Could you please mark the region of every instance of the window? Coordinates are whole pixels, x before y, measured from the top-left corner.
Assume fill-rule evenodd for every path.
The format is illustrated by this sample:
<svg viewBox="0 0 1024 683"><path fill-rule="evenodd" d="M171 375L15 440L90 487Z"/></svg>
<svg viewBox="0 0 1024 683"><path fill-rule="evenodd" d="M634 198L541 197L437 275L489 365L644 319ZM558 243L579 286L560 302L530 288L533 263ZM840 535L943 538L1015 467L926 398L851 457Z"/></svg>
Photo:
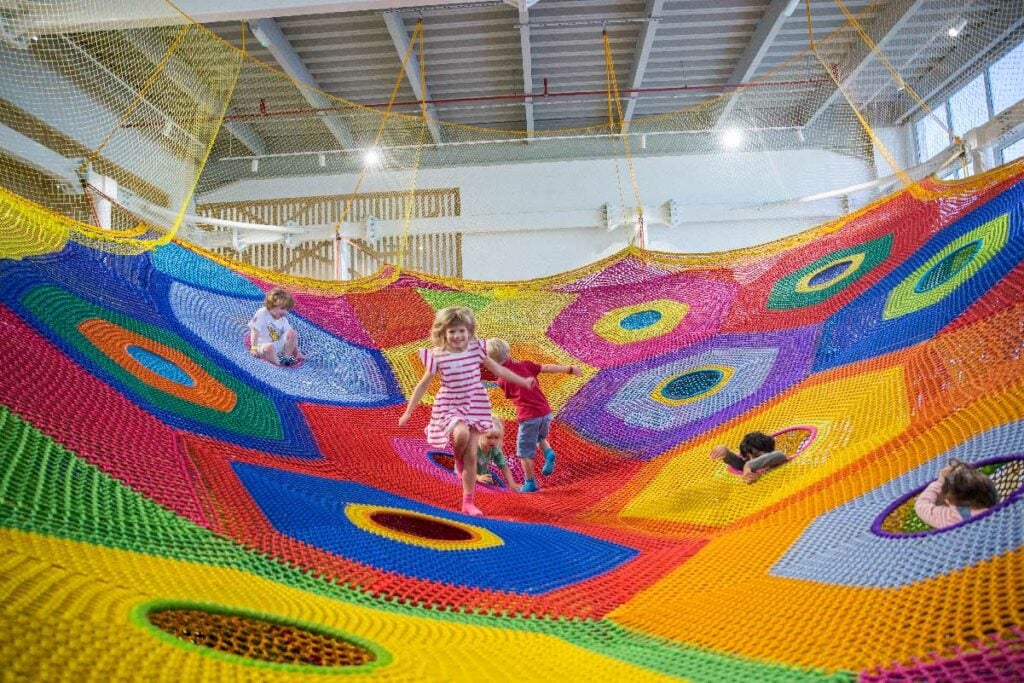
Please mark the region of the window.
<svg viewBox="0 0 1024 683"><path fill-rule="evenodd" d="M986 122L990 118L986 93L984 74L981 74L951 97L949 101L949 109L952 122L952 129L955 135L961 136L968 131Z"/></svg>
<svg viewBox="0 0 1024 683"><path fill-rule="evenodd" d="M948 146L951 141L950 136L943 124L947 122L946 107L944 103L942 106L932 110L932 115L925 116L916 123L918 151L921 162L932 158Z"/></svg>
<svg viewBox="0 0 1024 683"><path fill-rule="evenodd" d="M1001 154L1001 163L1007 163L1024 156L1024 138L1022 138L1002 149Z"/></svg>
<svg viewBox="0 0 1024 683"><path fill-rule="evenodd" d="M950 144L953 135L962 136L969 131L983 125L995 116L1024 99L1024 43L1023 41L971 81L955 92L944 102L937 102L932 115L924 115L913 124L917 144L918 160L922 163L933 158ZM1001 149L1001 163L1006 163L1024 155L1024 140L1019 139ZM944 178L962 178L974 172L971 168L965 174L960 164L944 170ZM949 124L948 133L942 124Z"/></svg>
<svg viewBox="0 0 1024 683"><path fill-rule="evenodd" d="M1022 43L1013 50L1005 55L989 68L989 72L994 112L996 115L1024 98L1024 78L1020 77L1024 69L1024 43Z"/></svg>

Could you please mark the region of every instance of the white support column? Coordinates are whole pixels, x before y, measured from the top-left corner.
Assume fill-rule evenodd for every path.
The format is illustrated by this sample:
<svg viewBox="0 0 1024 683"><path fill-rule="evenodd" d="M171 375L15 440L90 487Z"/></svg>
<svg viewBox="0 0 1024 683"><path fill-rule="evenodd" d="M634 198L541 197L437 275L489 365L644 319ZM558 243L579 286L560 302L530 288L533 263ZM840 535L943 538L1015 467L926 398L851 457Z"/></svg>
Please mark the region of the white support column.
<svg viewBox="0 0 1024 683"><path fill-rule="evenodd" d="M98 226L104 229L112 229L112 200L117 201L118 185L116 179L99 174L90 166L87 170L86 179L89 186L88 191L91 196Z"/></svg>
<svg viewBox="0 0 1024 683"><path fill-rule="evenodd" d="M529 94L533 92L531 43L528 6L524 3L518 7L520 39L522 62L523 84L524 94ZM532 96L524 99L525 118L528 141L532 137L535 129L534 114L534 105Z"/></svg>

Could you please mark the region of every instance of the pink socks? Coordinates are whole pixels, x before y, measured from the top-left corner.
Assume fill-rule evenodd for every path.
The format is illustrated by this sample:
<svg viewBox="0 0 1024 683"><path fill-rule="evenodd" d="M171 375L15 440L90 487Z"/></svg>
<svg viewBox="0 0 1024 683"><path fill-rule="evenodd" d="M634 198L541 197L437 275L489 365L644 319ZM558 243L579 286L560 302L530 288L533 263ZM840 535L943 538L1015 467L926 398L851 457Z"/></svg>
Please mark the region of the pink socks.
<svg viewBox="0 0 1024 683"><path fill-rule="evenodd" d="M482 511L474 505L472 494L464 494L461 507L461 511L465 514L472 516L483 516Z"/></svg>

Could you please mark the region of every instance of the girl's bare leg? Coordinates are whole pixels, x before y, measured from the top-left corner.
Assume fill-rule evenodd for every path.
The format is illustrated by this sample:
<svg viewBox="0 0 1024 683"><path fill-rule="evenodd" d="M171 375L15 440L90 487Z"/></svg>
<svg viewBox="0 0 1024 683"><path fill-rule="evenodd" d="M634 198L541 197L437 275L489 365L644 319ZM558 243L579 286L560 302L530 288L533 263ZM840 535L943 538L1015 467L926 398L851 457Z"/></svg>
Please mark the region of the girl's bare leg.
<svg viewBox="0 0 1024 683"><path fill-rule="evenodd" d="M473 500L476 482L476 452L479 432L464 423L459 423L452 432L455 458L462 462L462 477L463 491L462 512L474 516L482 516L481 512L475 505Z"/></svg>

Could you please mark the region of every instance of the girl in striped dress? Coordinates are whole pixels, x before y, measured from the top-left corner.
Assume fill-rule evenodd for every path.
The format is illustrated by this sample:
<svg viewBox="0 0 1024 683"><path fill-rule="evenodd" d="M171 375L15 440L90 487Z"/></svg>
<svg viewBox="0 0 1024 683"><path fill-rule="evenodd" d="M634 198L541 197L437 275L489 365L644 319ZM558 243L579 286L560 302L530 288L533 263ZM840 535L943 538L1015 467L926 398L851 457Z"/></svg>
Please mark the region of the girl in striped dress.
<svg viewBox="0 0 1024 683"><path fill-rule="evenodd" d="M474 505L474 492L476 481L476 456L479 436L493 427L489 397L481 381L480 366L484 366L497 376L525 388L531 388L535 379L522 377L504 368L488 357L485 343L475 338L476 321L472 310L462 307L450 307L437 311L431 333L434 348L420 350L425 372L415 388L404 413L399 420L399 427L405 426L421 401L435 374L441 373L441 387L435 398L431 418L425 430L429 444L439 449L453 448L456 471L461 475L463 486L462 513L480 517L483 513Z"/></svg>

